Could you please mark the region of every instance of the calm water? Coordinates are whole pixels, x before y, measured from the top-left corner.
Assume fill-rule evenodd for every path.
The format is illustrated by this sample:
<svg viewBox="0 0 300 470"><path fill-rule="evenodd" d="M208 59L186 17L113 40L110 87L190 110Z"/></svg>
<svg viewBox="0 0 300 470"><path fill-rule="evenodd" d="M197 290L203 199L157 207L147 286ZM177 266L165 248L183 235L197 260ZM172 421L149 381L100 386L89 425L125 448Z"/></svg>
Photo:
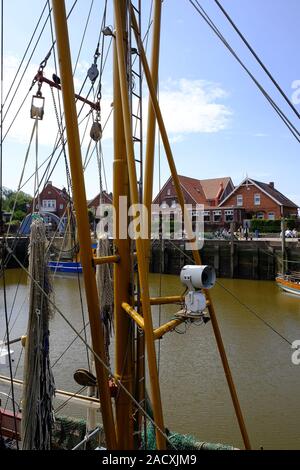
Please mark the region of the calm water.
<svg viewBox="0 0 300 470"><path fill-rule="evenodd" d="M221 279L213 291L213 298L223 337L253 448L262 446L266 449L300 449L300 407L299 402L300 380L300 367L291 363L291 346L277 335L258 318L239 303L228 291L246 304L290 341L300 338L300 299L281 292L273 282ZM160 373L165 422L168 428L177 432L193 434L201 440L230 443L238 447L243 447L211 327L209 322L206 326L190 326L186 332L183 326L179 327L180 333L168 333L160 343ZM11 339L26 333L28 289L26 276L20 270L10 270L7 274L7 302L12 326ZM81 301L76 277L57 276L54 281L55 289L55 302L78 329L82 329ZM86 350L78 338L69 350L55 366L54 371L57 388L78 391L78 385L74 383L73 374L77 368L86 366ZM74 334L56 311L51 324L51 348L53 364L74 338ZM164 275L162 279L163 294L177 294L184 291L177 277ZM173 306L162 307L161 322L169 320L177 308ZM150 275L152 295L159 295L159 276ZM3 296L1 295L0 339L4 337L4 317ZM76 407L66 406L61 414L85 414ZM14 369L20 358L20 345L14 345ZM22 378L22 356L16 376ZM157 307L154 313L155 323L159 318L159 311ZM1 385L0 390L8 392L7 388ZM8 375L8 371L1 369L0 373Z"/></svg>

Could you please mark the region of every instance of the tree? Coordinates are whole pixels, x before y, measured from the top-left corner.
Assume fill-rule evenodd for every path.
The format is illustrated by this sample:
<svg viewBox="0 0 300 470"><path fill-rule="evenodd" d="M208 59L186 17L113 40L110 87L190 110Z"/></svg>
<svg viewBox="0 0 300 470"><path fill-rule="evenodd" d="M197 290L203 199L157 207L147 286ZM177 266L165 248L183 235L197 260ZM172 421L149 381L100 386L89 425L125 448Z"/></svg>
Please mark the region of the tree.
<svg viewBox="0 0 300 470"><path fill-rule="evenodd" d="M17 192L7 188L3 188L2 193L3 199L2 206L2 210L8 212L13 212L12 217L12 221L16 220L20 221L24 219L28 212L28 208L29 208L31 204L33 199L30 195L25 193L22 191Z"/></svg>

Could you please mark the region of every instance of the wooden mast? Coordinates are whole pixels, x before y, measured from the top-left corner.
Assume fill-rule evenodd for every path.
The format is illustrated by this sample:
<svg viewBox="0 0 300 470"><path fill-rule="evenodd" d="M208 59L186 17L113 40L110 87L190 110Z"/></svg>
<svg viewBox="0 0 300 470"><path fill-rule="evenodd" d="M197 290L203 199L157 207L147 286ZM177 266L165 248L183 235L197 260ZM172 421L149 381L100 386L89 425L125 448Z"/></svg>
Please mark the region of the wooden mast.
<svg viewBox="0 0 300 470"><path fill-rule="evenodd" d="M103 423L108 449L117 449L115 428L108 379L108 370L103 366L106 362L103 331L100 316L100 312L91 244L91 239L88 219L87 204L84 181L75 99L70 50L65 4L65 0L52 0L55 27L64 107L69 155L73 189L74 207L75 207L82 266L91 331L92 345L94 351L101 361L95 356L95 366L100 399Z"/></svg>

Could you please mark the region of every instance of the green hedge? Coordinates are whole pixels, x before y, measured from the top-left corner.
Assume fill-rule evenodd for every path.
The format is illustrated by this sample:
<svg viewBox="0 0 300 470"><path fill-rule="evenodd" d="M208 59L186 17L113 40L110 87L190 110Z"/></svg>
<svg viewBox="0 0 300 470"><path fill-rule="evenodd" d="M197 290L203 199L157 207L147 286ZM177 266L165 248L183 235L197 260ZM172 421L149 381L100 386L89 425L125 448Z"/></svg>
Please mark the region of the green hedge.
<svg viewBox="0 0 300 470"><path fill-rule="evenodd" d="M251 222L251 231L259 230L260 233L280 233L281 231L281 220L272 220L256 219L252 219ZM297 222L295 219L289 218L291 219L286 219L286 228L290 229L291 230L295 228L296 228Z"/></svg>
<svg viewBox="0 0 300 470"><path fill-rule="evenodd" d="M281 231L281 221L279 220L272 220L256 219L252 219L251 222L251 231L253 231L257 230L261 233L277 233Z"/></svg>

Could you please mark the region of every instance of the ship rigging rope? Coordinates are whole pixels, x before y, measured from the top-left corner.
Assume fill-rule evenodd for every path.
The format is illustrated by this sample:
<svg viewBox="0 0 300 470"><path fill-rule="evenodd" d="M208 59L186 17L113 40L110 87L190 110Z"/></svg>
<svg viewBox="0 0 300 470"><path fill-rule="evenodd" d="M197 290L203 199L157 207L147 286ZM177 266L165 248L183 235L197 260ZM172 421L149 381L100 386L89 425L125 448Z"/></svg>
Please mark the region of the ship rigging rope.
<svg viewBox="0 0 300 470"><path fill-rule="evenodd" d="M87 30L91 15L94 3L94 0L91 0L91 2L84 29L77 57L74 68L74 75L77 68L82 49L86 35ZM49 6L50 6L49 0L48 0Z"/></svg>
<svg viewBox="0 0 300 470"><path fill-rule="evenodd" d="M164 253L163 252L162 238L162 234L159 227L160 248L159 253L160 258L159 261L159 297L163 296L162 295L162 275L163 267L162 265ZM159 207L161 204L161 191L162 187L161 180L161 138L159 129L157 129L158 149L158 162L159 184ZM158 343L158 353L157 351L158 359L157 357L158 365L158 375L160 371L161 349L161 337ZM161 326L161 305L159 305L159 326ZM159 102L159 78L158 76L157 87L157 96ZM151 238L151 227L150 229L150 240Z"/></svg>
<svg viewBox="0 0 300 470"><path fill-rule="evenodd" d="M60 146L59 141L59 136L57 136L58 141L55 145L53 152L38 166L39 171L48 161L47 167L41 179L40 184L41 185L50 166L54 155L56 151ZM22 177L17 190L16 199L19 193L23 188L31 179L35 177L35 171L24 183ZM19 229L15 237L15 240L13 244L13 250L14 250L21 236L20 229ZM59 154L53 167L49 177L49 179L56 166L63 151L62 148ZM5 266L10 261L11 255L8 253L5 259ZM112 109L103 128L103 132L109 119L112 113ZM79 127L88 116L87 114L79 123ZM78 114L78 118L82 111L84 104ZM12 213L13 215L15 208L15 203ZM24 165L26 165L26 156ZM2 276L2 272L0 272L0 277ZM8 232L6 236L10 235ZM66 143L66 140L63 141ZM26 151L29 152L29 149ZM32 141L33 135L31 139ZM75 249L75 245L73 248ZM24 174L24 168L23 171Z"/></svg>
<svg viewBox="0 0 300 470"><path fill-rule="evenodd" d="M7 100L15 83L15 82L20 71L28 51L30 47L37 30L44 14L45 10L47 6L47 1L46 1L37 23L27 46L24 53L17 70L14 77L12 81L9 89L7 93L4 101L3 106L5 106Z"/></svg>
<svg viewBox="0 0 300 470"><path fill-rule="evenodd" d="M66 316L53 301L45 291L34 278L33 279L29 272L19 259L16 256L12 250L7 246L6 248L17 263L31 279L33 283L34 283L47 299L49 302L58 313L77 336L88 348L89 350L104 368L107 370L111 377L113 377L117 385L122 388L124 392L144 415L152 424L155 428L166 440L170 444L175 451L176 448L170 440L168 436L164 430L160 429L151 416L143 408L136 400L133 396L127 389L113 373L110 368L93 349L90 345L86 343L83 337L76 329L70 321Z"/></svg>
<svg viewBox="0 0 300 470"><path fill-rule="evenodd" d="M265 90L263 86L262 86L233 49L226 40L220 31L200 4L198 0L188 0L195 9L213 31L219 38L226 47L235 58L241 66L246 72L265 97L275 111L299 143L300 143L300 132L293 124Z"/></svg>
<svg viewBox="0 0 300 470"><path fill-rule="evenodd" d="M49 19L49 15L48 15L45 21L42 29L36 42L33 50L28 60L24 71L19 82L12 98L6 110L6 112L4 118L4 120L16 96L22 81L27 70L29 66L31 60L43 33ZM32 87L32 84L26 95L14 116L3 138L2 142L5 140L18 115L27 99ZM69 18L74 9L75 5L76 5L78 0L75 0L67 16L67 20ZM50 54L54 46L56 41L54 41L50 49L48 54Z"/></svg>
<svg viewBox="0 0 300 470"><path fill-rule="evenodd" d="M252 47L249 42L241 32L228 13L218 0L215 0L215 2L224 15L242 40L256 60L268 76L279 92L291 108L298 118L300 118L300 114L282 89L269 70Z"/></svg>
<svg viewBox="0 0 300 470"><path fill-rule="evenodd" d="M82 386L79 390L75 392L63 402L55 409L54 410L54 414L56 414L62 410L68 403L70 401L78 395L82 393L87 387L86 386Z"/></svg>
<svg viewBox="0 0 300 470"><path fill-rule="evenodd" d="M48 162L48 164L44 173L41 179L40 183L41 185L46 175L49 170L55 153L60 146L59 132L56 138L56 142L53 150L51 154L39 165L38 170ZM16 197L12 214L14 214L15 207L17 198L19 193L22 189L31 179L35 177L35 171L23 184L23 176L25 169L27 159L31 144L30 142L26 155L20 183L17 190ZM49 179L56 166L63 152L62 148L54 164L50 175L48 174ZM19 229L15 237L15 240L13 245L13 249L15 248L21 235ZM78 119L81 114L84 107L84 103L83 103L77 115ZM11 255L7 254L5 261L5 265L10 261ZM80 126L89 115L88 113L78 124ZM103 129L103 131L112 113L112 109ZM79 93L80 94L86 82L87 76L84 82ZM91 92L92 87L90 87L89 91L86 98L87 100ZM28 95L30 91L29 90L19 110L20 110ZM33 140L33 134L30 139ZM66 144L66 138L63 143ZM0 271L0 278L2 274Z"/></svg>
<svg viewBox="0 0 300 470"><path fill-rule="evenodd" d="M61 359L67 352L72 346L77 339L79 338L76 334L72 341L69 344L65 349L55 361L51 366L52 369L56 366ZM84 328L86 328L90 325L89 320L79 332L80 336L84 331Z"/></svg>
<svg viewBox="0 0 300 470"><path fill-rule="evenodd" d="M2 235L4 231L3 209L3 147L2 143L3 135L3 92L4 72L3 67L4 69L4 21L3 0L1 0L1 57L0 62L1 72L0 81L1 79L0 88L0 119L1 123L0 132L0 144L1 142L0 149L0 235Z"/></svg>
<svg viewBox="0 0 300 470"><path fill-rule="evenodd" d="M72 211L71 198L70 196L72 188L71 178L69 170L68 163L65 146L65 141L63 131L61 128L62 124L62 118L63 120L61 109L61 105L59 100L60 113L61 121L59 118L58 111L56 105L53 88L51 86L51 91L52 95L54 108L57 121L58 129L60 136L64 158L65 165L66 171L68 188L69 206L69 210ZM85 315L84 311L82 291L79 273L77 270L77 278L79 293L81 312L82 321L84 329L84 338L87 343L87 334L85 326ZM87 363L89 371L91 371L89 356L89 352L87 348L86 349ZM72 235L73 241L73 246L76 246L75 234L73 231ZM51 31L53 35L52 23L52 19L50 23L51 25ZM55 69L57 66L55 57L55 59ZM54 236L53 238L52 242L54 240Z"/></svg>
<svg viewBox="0 0 300 470"><path fill-rule="evenodd" d="M15 439L18 451L19 447L17 436L17 423L15 403L14 383L13 379L12 362L10 343L9 327L8 316L7 300L6 291L6 277L4 268L3 259L2 260L2 271L3 289L4 311L5 319L6 335L7 341L8 359L9 365L10 383L12 399L13 412L14 416L14 423ZM1 0L1 5L2 17L3 19L3 0ZM3 246L1 246L2 256L4 255Z"/></svg>
<svg viewBox="0 0 300 470"><path fill-rule="evenodd" d="M223 285L220 281L216 281L217 286L218 285L234 298L238 303L255 316L270 329L277 335L287 343L292 346L292 342L288 339L271 325L271 324L262 318L254 309L244 302L235 294L229 289ZM193 258L188 255L179 247L170 240L168 240L171 244L187 258L190 262L194 264L195 262Z"/></svg>

